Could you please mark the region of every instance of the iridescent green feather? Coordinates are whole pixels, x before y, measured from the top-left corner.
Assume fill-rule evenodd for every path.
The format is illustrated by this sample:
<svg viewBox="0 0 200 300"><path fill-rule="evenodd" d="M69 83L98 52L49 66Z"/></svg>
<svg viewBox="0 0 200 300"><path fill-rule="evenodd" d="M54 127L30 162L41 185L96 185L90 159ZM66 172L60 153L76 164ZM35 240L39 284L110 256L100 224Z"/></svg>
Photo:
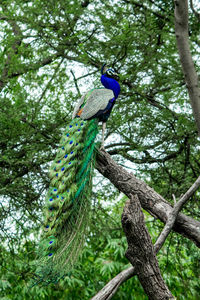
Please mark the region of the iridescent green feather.
<svg viewBox="0 0 200 300"><path fill-rule="evenodd" d="M91 201L91 187L94 162L94 141L98 132L98 120L94 119L90 121L84 121L79 118L75 118L67 127L61 139L59 149L55 159L49 171L49 175L51 180L49 190L46 197L45 207L44 212L45 216L42 240L39 246L39 258L40 256L39 266L37 269L37 283L41 282L46 284L54 282L55 283L58 279L71 270L75 262L83 244L86 231Z"/></svg>

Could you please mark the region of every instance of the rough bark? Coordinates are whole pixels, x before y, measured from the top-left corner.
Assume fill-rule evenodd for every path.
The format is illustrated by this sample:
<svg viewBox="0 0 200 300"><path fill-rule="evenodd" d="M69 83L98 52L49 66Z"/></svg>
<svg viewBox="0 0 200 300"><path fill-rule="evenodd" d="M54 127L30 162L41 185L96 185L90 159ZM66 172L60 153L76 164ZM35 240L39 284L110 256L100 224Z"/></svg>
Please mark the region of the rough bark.
<svg viewBox="0 0 200 300"><path fill-rule="evenodd" d="M157 260L151 239L148 231L145 225L144 218L141 208L140 202L136 194L126 203L122 216L122 225L127 238L128 245L128 249L125 255L134 267L135 271L144 290L148 297L153 300L170 299L174 299L174 298L165 283L160 272L159 266Z"/></svg>
<svg viewBox="0 0 200 300"><path fill-rule="evenodd" d="M185 79L186 84L188 91L192 108L198 131L200 136L200 90L198 78L194 65L191 53L189 44L188 27L188 0L175 0L175 32L180 59Z"/></svg>
<svg viewBox="0 0 200 300"><path fill-rule="evenodd" d="M118 189L130 198L131 198L131 195L137 195L143 208L155 217L159 218L162 222L166 223L168 217L172 211L172 206L160 195L156 192L143 181L137 178L132 174L128 172L122 167L117 164L110 156L109 154L104 151L98 151L97 156L97 163L96 167L101 174L105 177L109 179L115 186ZM181 234L191 240L200 248L200 222L197 221L181 213L179 213L175 223L173 227L173 230Z"/></svg>
<svg viewBox="0 0 200 300"><path fill-rule="evenodd" d="M178 214L182 207L191 196L198 188L200 184L200 175L197 180L195 182L189 189L181 198L175 205L166 223L164 228L156 242L154 246L154 251L157 255L157 253L161 248L165 241L173 226ZM135 267L131 267L121 272L107 283L91 300L108 300L112 298L114 294L116 294L117 291L121 284L131 277L137 274L136 273Z"/></svg>
<svg viewBox="0 0 200 300"><path fill-rule="evenodd" d="M173 227L175 221L179 212L182 208L185 203L186 203L193 193L197 190L200 185L200 175L195 182L189 189L181 198L175 205L167 221L163 230L159 236L154 246L154 251L156 254L160 250L164 243L168 235L171 231ZM131 267L121 272L107 283L91 300L108 300L112 298L114 294L116 294L117 291L121 284L133 276L137 274L136 273L135 267Z"/></svg>

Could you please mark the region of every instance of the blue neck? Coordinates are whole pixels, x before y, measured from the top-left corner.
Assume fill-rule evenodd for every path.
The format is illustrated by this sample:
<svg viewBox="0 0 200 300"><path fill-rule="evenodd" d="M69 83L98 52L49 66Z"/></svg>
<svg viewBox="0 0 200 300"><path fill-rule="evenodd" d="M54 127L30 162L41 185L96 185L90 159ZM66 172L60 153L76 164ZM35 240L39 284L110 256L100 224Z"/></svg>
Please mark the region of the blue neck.
<svg viewBox="0 0 200 300"><path fill-rule="evenodd" d="M120 92L120 86L119 84L115 79L107 77L105 74L101 76L101 82L105 88L110 89L112 90L115 96L115 98L116 100Z"/></svg>

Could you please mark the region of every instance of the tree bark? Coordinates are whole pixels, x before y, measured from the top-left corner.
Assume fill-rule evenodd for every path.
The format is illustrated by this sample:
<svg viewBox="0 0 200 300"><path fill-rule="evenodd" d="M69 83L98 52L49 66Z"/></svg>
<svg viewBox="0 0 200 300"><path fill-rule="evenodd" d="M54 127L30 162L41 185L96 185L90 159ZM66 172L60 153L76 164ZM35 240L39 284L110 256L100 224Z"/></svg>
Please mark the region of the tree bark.
<svg viewBox="0 0 200 300"><path fill-rule="evenodd" d="M168 235L171 231L178 214L182 207L190 197L198 188L200 185L200 175L197 180L195 182L189 189L181 198L175 205L167 221L163 230L159 236L155 244L154 245L154 251L156 255L159 250L160 250L166 239ZM128 269L124 270L121 272L107 283L91 300L108 300L112 298L114 294L116 294L117 291L122 283L133 276L136 275L135 268L136 267L129 267Z"/></svg>
<svg viewBox="0 0 200 300"><path fill-rule="evenodd" d="M179 54L183 72L184 74L185 80L189 95L191 104L199 135L200 135L200 90L198 78L194 65L191 53L189 44L188 27L188 0L175 0L175 32Z"/></svg>
<svg viewBox="0 0 200 300"><path fill-rule="evenodd" d="M128 245L128 249L126 253L126 256L133 266L143 288L149 299L155 300L170 299L174 299L174 298L165 283L160 272L159 266L157 260L151 239L147 229L144 222L144 216L142 212L140 202L136 194L126 203L122 216L122 225L127 238Z"/></svg>
<svg viewBox="0 0 200 300"><path fill-rule="evenodd" d="M144 182L128 172L114 161L109 154L104 151L97 151L97 161L96 168L102 175L110 180L114 184L116 188L122 192L130 198L131 198L131 195L137 195L143 208L155 217L160 219L164 223L166 223L169 216L173 209L171 205L160 195L156 192ZM197 221L181 213L179 213L175 223L173 227L173 230L181 234L191 240L200 248L200 222Z"/></svg>

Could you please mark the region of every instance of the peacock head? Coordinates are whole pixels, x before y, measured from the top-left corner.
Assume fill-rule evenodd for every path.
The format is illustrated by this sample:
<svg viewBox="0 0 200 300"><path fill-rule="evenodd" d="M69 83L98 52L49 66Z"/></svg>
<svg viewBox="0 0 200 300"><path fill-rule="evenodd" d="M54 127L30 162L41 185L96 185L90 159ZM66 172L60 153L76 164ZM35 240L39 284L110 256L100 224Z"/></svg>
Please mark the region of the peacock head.
<svg viewBox="0 0 200 300"><path fill-rule="evenodd" d="M106 76L107 77L115 79L117 81L119 81L119 76L112 68L108 68L106 64L107 63L104 63L101 69L101 74Z"/></svg>

